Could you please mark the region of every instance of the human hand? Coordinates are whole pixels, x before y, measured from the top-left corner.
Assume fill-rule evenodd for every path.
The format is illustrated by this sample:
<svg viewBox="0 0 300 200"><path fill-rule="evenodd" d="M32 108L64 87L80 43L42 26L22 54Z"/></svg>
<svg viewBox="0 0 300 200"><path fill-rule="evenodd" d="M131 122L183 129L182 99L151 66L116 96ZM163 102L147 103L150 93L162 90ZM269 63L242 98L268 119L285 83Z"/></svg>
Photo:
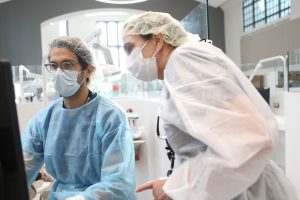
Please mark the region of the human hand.
<svg viewBox="0 0 300 200"><path fill-rule="evenodd" d="M39 172L41 173L41 178L40 179L46 182L54 182L54 178L44 171Z"/></svg>
<svg viewBox="0 0 300 200"><path fill-rule="evenodd" d="M30 199L32 199L36 196L37 192L34 186L32 184L31 187L28 188L29 196Z"/></svg>
<svg viewBox="0 0 300 200"><path fill-rule="evenodd" d="M135 192L140 192L145 190L152 189L152 195L153 193L154 200L171 200L171 198L170 197L166 195L162 188L167 180L167 178L158 178L160 179L153 180L145 183L136 188Z"/></svg>

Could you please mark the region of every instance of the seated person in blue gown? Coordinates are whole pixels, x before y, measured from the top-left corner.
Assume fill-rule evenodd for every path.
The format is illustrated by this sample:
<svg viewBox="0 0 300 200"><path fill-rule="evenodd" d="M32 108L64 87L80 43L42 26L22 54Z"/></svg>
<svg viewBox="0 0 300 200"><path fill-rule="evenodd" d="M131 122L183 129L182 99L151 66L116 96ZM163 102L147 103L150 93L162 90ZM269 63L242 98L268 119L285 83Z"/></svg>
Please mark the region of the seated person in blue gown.
<svg viewBox="0 0 300 200"><path fill-rule="evenodd" d="M135 167L133 143L127 119L124 113L118 106L108 99L96 93L92 93L87 86L87 82L94 69L93 58L86 44L76 37L65 36L54 39L50 45L48 59L49 63L45 65L47 69L53 76L54 85L56 90L61 96L49 106L41 110L30 122L22 136L22 145L28 182L28 186L32 184L41 168L44 164L49 173L55 180L48 199L65 199L69 200L74 199L86 200L101 199L128 200L135 199L134 191L135 185Z"/></svg>

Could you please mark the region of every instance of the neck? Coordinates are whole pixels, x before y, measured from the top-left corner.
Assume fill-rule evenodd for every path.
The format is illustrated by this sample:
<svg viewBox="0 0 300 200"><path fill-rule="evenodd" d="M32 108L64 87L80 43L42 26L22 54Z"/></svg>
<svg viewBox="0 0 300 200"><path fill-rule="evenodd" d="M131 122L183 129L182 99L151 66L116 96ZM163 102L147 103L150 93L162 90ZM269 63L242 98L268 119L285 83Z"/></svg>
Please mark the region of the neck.
<svg viewBox="0 0 300 200"><path fill-rule="evenodd" d="M165 45L162 50L161 53L160 57L157 61L159 73L158 71L158 79L160 80L164 80L164 73L165 67L168 61L170 56L175 49L177 47L175 47L171 45Z"/></svg>
<svg viewBox="0 0 300 200"><path fill-rule="evenodd" d="M79 107L85 104L88 97L89 90L88 89L86 85L86 84L83 83L79 89L73 96L69 97L63 97L64 104L65 108L70 109L78 108Z"/></svg>

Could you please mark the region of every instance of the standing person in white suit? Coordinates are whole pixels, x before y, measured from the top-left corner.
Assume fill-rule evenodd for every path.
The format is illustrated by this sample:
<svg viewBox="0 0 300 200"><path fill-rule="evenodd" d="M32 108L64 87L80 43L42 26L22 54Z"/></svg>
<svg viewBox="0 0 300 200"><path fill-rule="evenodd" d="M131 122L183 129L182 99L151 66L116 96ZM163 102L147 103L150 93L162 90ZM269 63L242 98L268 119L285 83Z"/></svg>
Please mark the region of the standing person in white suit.
<svg viewBox="0 0 300 200"><path fill-rule="evenodd" d="M277 125L272 112L267 104L257 91L240 70L221 50L211 44L191 40L188 33L184 29L179 22L166 13L152 12L147 12L128 18L123 30L124 48L128 56L128 70L138 79L148 81L157 79L164 80L164 87L159 115L169 143L175 152L180 164L170 177L150 181L138 187L136 193L151 188L155 200L166 200L170 199L181 200L227 200L231 199L240 200L296 200L297 196L292 185L275 163L271 161L272 153L276 147Z"/></svg>

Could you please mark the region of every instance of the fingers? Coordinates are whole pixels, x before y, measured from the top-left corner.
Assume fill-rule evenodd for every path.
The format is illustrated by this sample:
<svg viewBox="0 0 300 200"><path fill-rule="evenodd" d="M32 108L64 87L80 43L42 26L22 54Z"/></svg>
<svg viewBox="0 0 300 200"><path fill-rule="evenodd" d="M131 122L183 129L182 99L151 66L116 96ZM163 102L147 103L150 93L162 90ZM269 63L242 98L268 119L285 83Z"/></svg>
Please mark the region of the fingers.
<svg viewBox="0 0 300 200"><path fill-rule="evenodd" d="M146 190L154 188L153 187L153 185L155 181L153 180L154 181L150 181L145 183L141 185L135 189L135 192L140 192Z"/></svg>

